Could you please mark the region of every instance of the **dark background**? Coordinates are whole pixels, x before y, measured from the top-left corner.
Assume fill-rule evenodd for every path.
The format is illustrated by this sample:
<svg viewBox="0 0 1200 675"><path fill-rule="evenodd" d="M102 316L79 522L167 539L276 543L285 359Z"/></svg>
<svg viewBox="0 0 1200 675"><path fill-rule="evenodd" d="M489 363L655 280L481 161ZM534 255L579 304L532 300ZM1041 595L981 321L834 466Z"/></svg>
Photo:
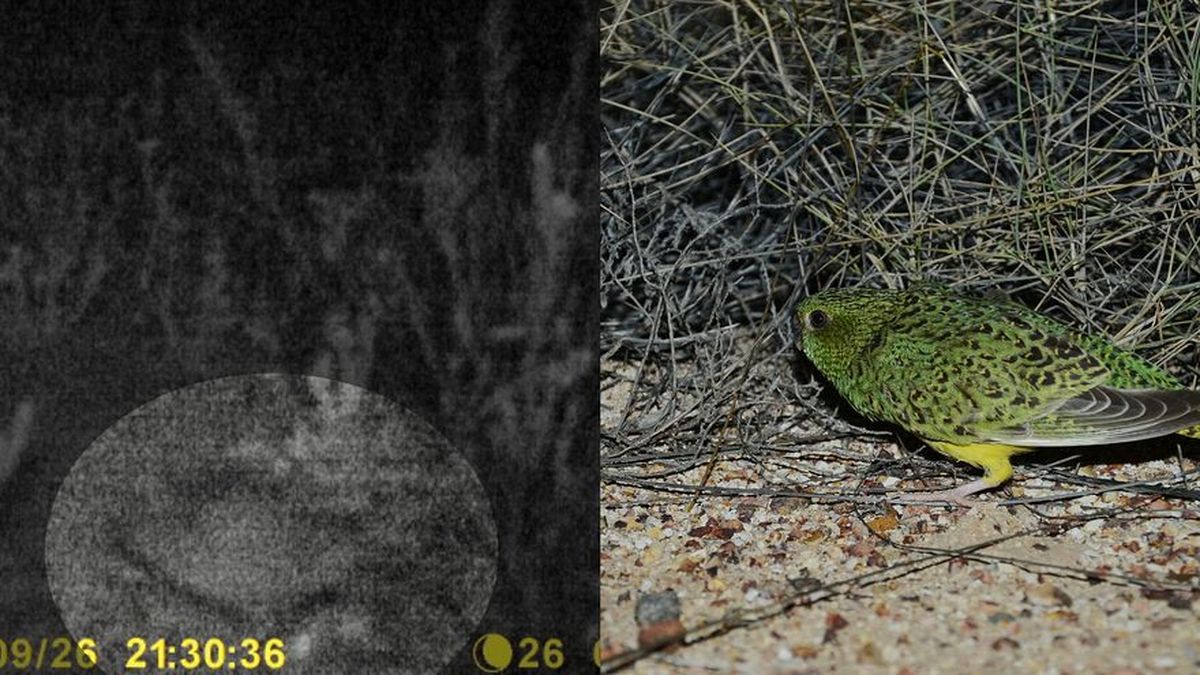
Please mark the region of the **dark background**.
<svg viewBox="0 0 1200 675"><path fill-rule="evenodd" d="M432 423L470 460L489 491L501 542L495 597L477 632L563 639L569 665L590 661L598 619L596 272L595 10L589 2L516 3L7 3L0 33L0 415L6 482L0 492L0 637L63 635L45 585L41 550L45 519L59 482L91 440L126 412L161 393L214 376L266 371L311 373L345 379L392 397ZM24 402L34 407L32 426L22 429L8 421ZM468 641L450 671L471 670Z"/></svg>

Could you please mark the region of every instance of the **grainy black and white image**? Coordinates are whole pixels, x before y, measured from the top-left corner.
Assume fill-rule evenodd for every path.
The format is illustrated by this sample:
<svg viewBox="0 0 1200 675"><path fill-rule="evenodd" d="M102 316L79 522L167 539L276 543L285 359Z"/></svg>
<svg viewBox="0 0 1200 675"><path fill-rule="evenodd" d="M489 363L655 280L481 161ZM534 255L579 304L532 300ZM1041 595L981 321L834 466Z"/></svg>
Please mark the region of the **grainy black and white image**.
<svg viewBox="0 0 1200 675"><path fill-rule="evenodd" d="M596 11L586 2L374 3L241 3L218 8L132 0L112 3L10 3L0 33L0 574L0 668L50 669L88 656L74 644L91 639L103 672L193 670L187 638L200 644L199 668L268 670L266 639L280 639L287 672L465 672L509 658L574 670L593 667L598 624L596 229Z"/></svg>
<svg viewBox="0 0 1200 675"><path fill-rule="evenodd" d="M495 579L497 534L483 486L465 459L427 425L387 399L352 385L321 378L268 374L215 379L171 392L133 411L104 432L75 463L56 497L47 530L46 563L50 590L70 634L96 639L101 668L117 670L129 636L153 635L176 645L193 636L220 638L233 646L249 635L279 636L288 672L385 671L399 663L409 672L432 672L447 662L486 610Z"/></svg>

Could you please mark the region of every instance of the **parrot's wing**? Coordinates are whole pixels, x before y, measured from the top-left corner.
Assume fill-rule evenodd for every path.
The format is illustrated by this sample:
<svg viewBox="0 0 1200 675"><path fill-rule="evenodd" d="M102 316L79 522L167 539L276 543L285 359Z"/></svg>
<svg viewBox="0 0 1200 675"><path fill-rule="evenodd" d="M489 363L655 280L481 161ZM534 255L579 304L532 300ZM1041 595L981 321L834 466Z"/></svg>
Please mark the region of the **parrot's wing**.
<svg viewBox="0 0 1200 675"><path fill-rule="evenodd" d="M920 437L962 443L991 441L995 432L1021 435L1024 425L1058 410L1067 401L1105 383L1112 376L1103 362L1083 349L1075 338L1060 327L1039 324L1024 315L1000 313L994 306L960 303L944 310L926 308L918 315L899 314L873 348L855 365L869 382L860 398L878 402L874 417L898 423Z"/></svg>
<svg viewBox="0 0 1200 675"><path fill-rule="evenodd" d="M1093 445L1128 442L1168 435L1200 424L1200 391L1182 390L1118 389L1105 386L1098 386L1067 399L1047 413L1013 426L989 430L986 435L989 441L1027 447L1051 447Z"/></svg>

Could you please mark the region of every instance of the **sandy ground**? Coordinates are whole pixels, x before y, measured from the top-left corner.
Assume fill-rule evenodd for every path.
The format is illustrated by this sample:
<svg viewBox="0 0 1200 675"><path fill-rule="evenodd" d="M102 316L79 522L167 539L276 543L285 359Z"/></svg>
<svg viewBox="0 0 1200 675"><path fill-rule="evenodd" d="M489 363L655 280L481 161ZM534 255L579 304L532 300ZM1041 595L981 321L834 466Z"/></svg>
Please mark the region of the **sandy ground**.
<svg viewBox="0 0 1200 675"><path fill-rule="evenodd" d="M811 445L775 462L722 456L705 484L748 494L694 497L660 487L701 484L708 460L681 472L676 459L605 468L601 497L601 629L606 661L638 647L639 628L635 613L640 597L672 591L680 604L679 620L689 632L685 643L642 657L622 672L649 673L1106 673L1200 673L1200 507L1195 500L1112 492L1038 504L997 506L999 500L1085 489L1034 478L1032 465L1019 466L1010 491L986 495L976 508L874 503L825 503L774 494L772 489L806 480L816 462L832 475L839 467ZM1120 480L1162 479L1195 469L1196 461L1185 458L1083 467L1081 473ZM628 388L608 387L602 398L602 427L614 425ZM912 482L886 477L875 485L890 490ZM846 475L842 488L852 491L862 477ZM637 485L638 479L655 481L655 486Z"/></svg>

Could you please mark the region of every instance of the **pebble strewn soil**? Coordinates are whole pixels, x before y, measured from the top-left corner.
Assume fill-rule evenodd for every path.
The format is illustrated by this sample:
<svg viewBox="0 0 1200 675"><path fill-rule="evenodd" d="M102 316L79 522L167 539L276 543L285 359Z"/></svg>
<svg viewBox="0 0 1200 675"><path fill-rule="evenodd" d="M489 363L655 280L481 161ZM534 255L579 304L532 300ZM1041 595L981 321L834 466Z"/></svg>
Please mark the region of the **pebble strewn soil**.
<svg viewBox="0 0 1200 675"><path fill-rule="evenodd" d="M1200 672L1200 506L1195 501L1115 492L1031 505L997 505L1007 499L1085 489L1031 478L1034 466L1021 465L1009 491L986 494L976 508L874 503L819 503L781 496L692 496L621 483L622 477L655 476L655 480L684 485L701 484L706 465L676 473L672 464L650 461L609 471L602 488L601 621L605 659L612 659L658 633L689 630L736 615L756 618L729 631L653 653L624 670L637 673L718 672L771 673L1191 673ZM704 484L715 487L764 489L786 484L786 470L745 459L722 458ZM1196 468L1194 459L1179 459L1087 466L1079 472L1123 481L1167 478ZM817 588L817 599L761 619L755 613ZM639 626L634 613L641 597L664 592L667 602L643 603L643 615L656 615L657 626ZM680 625L673 628L654 612L669 611L677 599ZM996 541L965 557L937 553ZM864 576L873 575L820 594L821 586ZM885 478L880 486L895 489L900 479ZM853 489L860 477L846 476L845 489Z"/></svg>

